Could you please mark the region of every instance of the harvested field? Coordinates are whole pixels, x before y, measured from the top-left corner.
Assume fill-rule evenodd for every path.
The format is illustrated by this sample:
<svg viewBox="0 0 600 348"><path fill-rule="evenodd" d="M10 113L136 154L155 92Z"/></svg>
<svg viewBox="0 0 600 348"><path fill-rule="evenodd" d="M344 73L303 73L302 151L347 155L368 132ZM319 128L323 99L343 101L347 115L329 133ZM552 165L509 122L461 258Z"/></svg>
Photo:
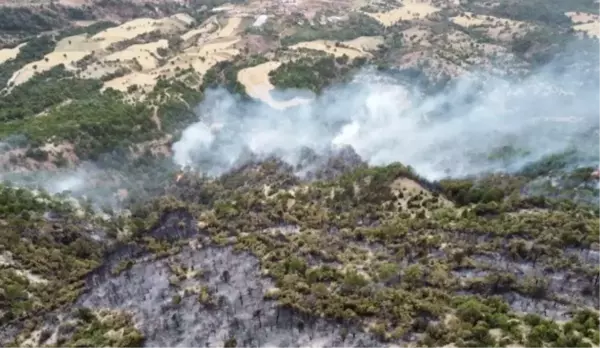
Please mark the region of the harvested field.
<svg viewBox="0 0 600 348"><path fill-rule="evenodd" d="M528 31L533 28L532 24L519 21L496 17L479 15L468 12L466 12L458 16L450 18L454 23L465 28L483 28L486 35L494 39L505 41L511 41L516 36L524 35Z"/></svg>
<svg viewBox="0 0 600 348"><path fill-rule="evenodd" d="M109 87L124 91L134 85L139 86L142 90L147 91L155 86L157 78L162 76L167 78L174 77L179 71L191 68L196 72L201 75L219 62L231 60L241 52L233 46L241 39L233 34L238 30L242 18L234 17L228 19L226 25L219 28L215 19L208 20L202 27L190 30L181 36L191 46L171 57L161 65L157 52L159 48L168 48L167 40L161 40L152 43L133 45L122 51L114 53L104 59L106 69L113 69L118 60L122 66L124 61L133 61L141 66L141 70L106 82L105 87Z"/></svg>
<svg viewBox="0 0 600 348"><path fill-rule="evenodd" d="M126 92L130 86L137 85L141 89L147 92L151 90L155 86L157 81L156 78L146 73L134 72L121 77L116 78L106 82L104 85L104 88L112 88L121 91Z"/></svg>

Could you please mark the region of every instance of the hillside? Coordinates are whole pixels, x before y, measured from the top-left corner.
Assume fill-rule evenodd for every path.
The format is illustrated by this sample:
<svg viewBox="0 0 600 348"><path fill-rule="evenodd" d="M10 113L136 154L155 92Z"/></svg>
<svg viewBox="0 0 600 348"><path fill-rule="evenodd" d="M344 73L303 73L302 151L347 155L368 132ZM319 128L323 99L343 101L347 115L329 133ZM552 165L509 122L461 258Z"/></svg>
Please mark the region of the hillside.
<svg viewBox="0 0 600 348"><path fill-rule="evenodd" d="M600 224L599 197L600 63L598 3L591 1L530 0L276 1L162 1L156 0L0 1L0 304L0 344L4 346L134 347L143 346L287 346L600 347Z"/></svg>

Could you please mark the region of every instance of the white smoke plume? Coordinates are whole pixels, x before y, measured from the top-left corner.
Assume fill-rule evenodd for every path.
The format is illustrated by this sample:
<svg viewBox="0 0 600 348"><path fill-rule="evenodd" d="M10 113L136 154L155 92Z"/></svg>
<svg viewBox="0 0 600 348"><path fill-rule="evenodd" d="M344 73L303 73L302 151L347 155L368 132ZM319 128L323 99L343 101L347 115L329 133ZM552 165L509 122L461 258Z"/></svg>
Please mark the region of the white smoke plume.
<svg viewBox="0 0 600 348"><path fill-rule="evenodd" d="M180 166L192 166L214 176L224 173L253 156L276 155L294 165L300 163L306 146L322 155L348 144L368 163L379 166L398 161L413 167L419 175L431 180L447 177L460 177L494 171L514 172L548 155L574 149L580 154L572 165L599 165L599 125L600 95L597 53L583 57L574 54L570 62L555 61L524 80L494 77L483 73L470 75L452 82L451 86L434 95L425 94L401 80L370 70L365 70L350 84L334 86L307 104L283 110L276 110L260 102L249 102L222 89L207 91L205 99L197 108L198 121L184 130L179 141L173 145L173 162ZM112 189L101 183L113 180L103 169L89 163L74 169L51 173L37 172L28 177L20 173L0 173L0 181L9 181L18 186L39 186L52 193L68 190L74 194L89 197L103 205L115 206L117 199ZM490 160L489 155L508 145L519 152L498 160ZM297 95L297 91L274 91L281 98ZM103 192L91 191L99 182ZM24 140L16 136L10 143L20 143ZM7 140L3 147L12 147Z"/></svg>
<svg viewBox="0 0 600 348"><path fill-rule="evenodd" d="M458 177L492 171L514 171L545 156L574 148L591 158L590 165L598 162L599 94L597 78L579 65L554 62L535 74L519 81L476 73L458 80L448 89L435 95L424 96L403 84L369 71L362 72L351 84L333 87L308 104L280 111L261 103L245 101L223 90L208 91L204 102L197 107L199 121L186 129L178 142L173 145L174 160L180 167L193 164L209 174L218 175L230 169L250 153L257 155L278 155L291 164L297 164L301 147L309 147L320 153L336 147L349 144L364 160L375 166L398 161L411 166L421 175L431 180L449 176ZM504 146L509 146L521 152L507 161L491 161L488 156Z"/></svg>
<svg viewBox="0 0 600 348"><path fill-rule="evenodd" d="M114 182L115 178L109 173L93 164L94 163L85 162L75 168L64 169L56 171L46 171L42 170L28 173L18 172L0 173L0 182L9 183L17 187L26 187L38 189L42 189L51 194L56 194L68 192L72 198L84 198L91 199L96 208L107 207L111 207L115 208L119 205L118 198L115 193L115 187L107 184L109 182Z"/></svg>

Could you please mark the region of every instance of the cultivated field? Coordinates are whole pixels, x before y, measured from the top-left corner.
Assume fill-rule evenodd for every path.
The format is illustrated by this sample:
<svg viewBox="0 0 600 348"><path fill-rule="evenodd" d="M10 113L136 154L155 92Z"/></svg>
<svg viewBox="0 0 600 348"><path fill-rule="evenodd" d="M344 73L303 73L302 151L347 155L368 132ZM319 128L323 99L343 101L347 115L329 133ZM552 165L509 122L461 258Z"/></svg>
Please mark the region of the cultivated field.
<svg viewBox="0 0 600 348"><path fill-rule="evenodd" d="M389 11L376 13L364 12L366 14L377 20L385 26L388 27L393 25L400 21L406 20L421 19L426 17L431 14L438 12L440 9L429 4L414 0L403 1L401 7Z"/></svg>

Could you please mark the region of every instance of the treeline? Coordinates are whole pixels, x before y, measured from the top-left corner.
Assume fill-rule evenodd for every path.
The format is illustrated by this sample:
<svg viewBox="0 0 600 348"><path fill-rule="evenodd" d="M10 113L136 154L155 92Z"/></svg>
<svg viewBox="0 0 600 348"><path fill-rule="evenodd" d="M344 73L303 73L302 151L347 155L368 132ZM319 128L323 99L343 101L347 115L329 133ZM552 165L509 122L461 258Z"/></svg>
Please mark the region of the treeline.
<svg viewBox="0 0 600 348"><path fill-rule="evenodd" d="M325 88L336 82L340 82L349 77L352 70L366 64L366 59L362 58L357 58L351 61L346 55L335 58L332 56L316 58L310 57L303 57L294 61L283 63L276 69L269 73L270 80L273 85L279 88L287 89L291 88L296 89L307 89L319 94Z"/></svg>
<svg viewBox="0 0 600 348"><path fill-rule="evenodd" d="M36 75L24 83L13 88L10 93L3 95L0 99L0 122L4 122L23 119L34 116L50 107L57 105L68 100L73 101L88 98L93 94L97 94L102 86L101 81L97 80L76 78L70 73L65 70L62 64L41 74Z"/></svg>
<svg viewBox="0 0 600 348"><path fill-rule="evenodd" d="M91 20L96 19L92 8L87 6L79 7L64 6L52 2L48 5L15 7L11 6L6 6L0 7L0 31L18 37L36 35L40 33L70 27L71 21L84 20Z"/></svg>

